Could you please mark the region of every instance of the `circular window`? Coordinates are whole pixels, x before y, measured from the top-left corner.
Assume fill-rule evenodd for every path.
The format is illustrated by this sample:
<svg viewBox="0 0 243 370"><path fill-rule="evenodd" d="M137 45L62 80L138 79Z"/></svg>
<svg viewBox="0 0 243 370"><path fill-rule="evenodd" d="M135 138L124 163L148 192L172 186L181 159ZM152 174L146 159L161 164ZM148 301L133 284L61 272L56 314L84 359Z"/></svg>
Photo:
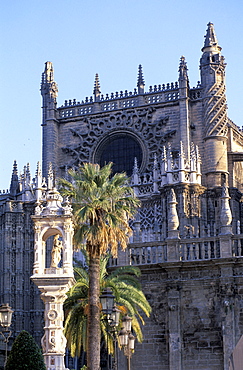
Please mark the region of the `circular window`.
<svg viewBox="0 0 243 370"><path fill-rule="evenodd" d="M95 157L95 161L99 163L102 166L110 162L113 162L113 172L121 172L125 171L128 176L132 175L134 164L134 159L137 159L138 168L140 168L143 160L143 154L142 149L138 141L131 135L127 133L121 133L112 135L104 140L101 144L96 152Z"/></svg>

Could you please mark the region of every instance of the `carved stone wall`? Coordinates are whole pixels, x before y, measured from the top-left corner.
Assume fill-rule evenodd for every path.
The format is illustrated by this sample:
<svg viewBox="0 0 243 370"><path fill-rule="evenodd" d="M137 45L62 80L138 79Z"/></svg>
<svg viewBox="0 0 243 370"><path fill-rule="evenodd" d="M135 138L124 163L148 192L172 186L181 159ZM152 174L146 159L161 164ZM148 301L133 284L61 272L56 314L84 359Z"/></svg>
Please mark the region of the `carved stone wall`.
<svg viewBox="0 0 243 370"><path fill-rule="evenodd" d="M3 303L7 302L14 310L12 325L13 336L11 336L12 340L24 329L30 332L39 343L43 334L43 305L40 299L38 290L30 279L30 272L32 269L34 258L33 241L34 241L32 220L30 216L34 211L34 205L30 203L25 203L21 201L7 201L1 204L0 219L0 278L0 302Z"/></svg>
<svg viewBox="0 0 243 370"><path fill-rule="evenodd" d="M185 265L177 264L168 266L162 265L142 267L142 276L141 280L144 291L153 309L151 317L146 320L146 324L143 328L144 342L140 344L136 343L136 349L132 359L132 368L136 370L148 368L166 370L170 369L211 370L227 369L224 365L225 347L229 353L239 340L242 333L242 304L243 300L242 291L242 273L238 274L243 266L242 261L229 261L226 269L219 261L215 263L209 261L203 264L193 263Z"/></svg>

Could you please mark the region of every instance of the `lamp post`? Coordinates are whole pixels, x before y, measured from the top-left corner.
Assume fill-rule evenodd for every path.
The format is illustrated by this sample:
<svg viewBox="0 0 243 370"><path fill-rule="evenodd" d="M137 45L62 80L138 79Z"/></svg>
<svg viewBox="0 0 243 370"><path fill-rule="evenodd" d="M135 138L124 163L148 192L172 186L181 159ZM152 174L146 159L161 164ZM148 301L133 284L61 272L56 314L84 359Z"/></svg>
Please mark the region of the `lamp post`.
<svg viewBox="0 0 243 370"><path fill-rule="evenodd" d="M0 325L1 327L0 332L4 339L4 343L6 343L5 352L5 357L4 368L5 368L7 360L7 356L8 342L10 337L12 333L10 329L9 328L11 324L12 317L12 313L14 312L11 308L8 303L6 304L2 304L0 307Z"/></svg>
<svg viewBox="0 0 243 370"><path fill-rule="evenodd" d="M132 354L134 351L135 338L131 332L131 326L132 318L127 315L122 319L122 324L123 326L119 334L119 342L124 351L124 354L127 358L127 370L131 370L131 358Z"/></svg>
<svg viewBox="0 0 243 370"><path fill-rule="evenodd" d="M105 288L107 289L104 289L100 297L100 301L102 306L102 311L105 315L107 338L107 343L108 341L108 333L112 336L114 348L114 360L112 366L112 370L117 370L117 335L116 328L119 324L119 321L120 311L116 306L114 303L115 298L112 292L109 288ZM108 368L109 366L109 360L108 362Z"/></svg>

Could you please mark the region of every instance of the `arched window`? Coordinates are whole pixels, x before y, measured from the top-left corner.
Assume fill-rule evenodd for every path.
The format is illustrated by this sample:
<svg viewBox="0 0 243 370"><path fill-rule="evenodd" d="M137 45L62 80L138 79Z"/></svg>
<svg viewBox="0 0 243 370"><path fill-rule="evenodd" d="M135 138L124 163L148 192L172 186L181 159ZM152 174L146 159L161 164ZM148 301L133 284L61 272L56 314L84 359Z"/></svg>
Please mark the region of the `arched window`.
<svg viewBox="0 0 243 370"><path fill-rule="evenodd" d="M131 177L134 164L134 159L136 156L138 167L142 166L143 154L142 149L138 141L133 136L128 133L120 133L112 135L104 140L99 147L95 155L95 161L99 163L102 166L110 162L113 162L113 172L121 172L125 171L129 177L130 175Z"/></svg>

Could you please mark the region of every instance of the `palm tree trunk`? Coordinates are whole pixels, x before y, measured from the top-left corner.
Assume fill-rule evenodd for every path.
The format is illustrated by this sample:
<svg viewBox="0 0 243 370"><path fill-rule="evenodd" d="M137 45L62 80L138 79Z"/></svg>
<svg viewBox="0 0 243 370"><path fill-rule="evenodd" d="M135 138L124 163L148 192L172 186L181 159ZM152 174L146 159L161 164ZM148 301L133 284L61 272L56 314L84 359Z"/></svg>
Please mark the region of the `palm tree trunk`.
<svg viewBox="0 0 243 370"><path fill-rule="evenodd" d="M100 292L100 280L99 282L100 274L100 256L93 256L89 253L89 297L88 320L88 325L87 362L87 366L88 370L100 370L100 298L99 300Z"/></svg>

